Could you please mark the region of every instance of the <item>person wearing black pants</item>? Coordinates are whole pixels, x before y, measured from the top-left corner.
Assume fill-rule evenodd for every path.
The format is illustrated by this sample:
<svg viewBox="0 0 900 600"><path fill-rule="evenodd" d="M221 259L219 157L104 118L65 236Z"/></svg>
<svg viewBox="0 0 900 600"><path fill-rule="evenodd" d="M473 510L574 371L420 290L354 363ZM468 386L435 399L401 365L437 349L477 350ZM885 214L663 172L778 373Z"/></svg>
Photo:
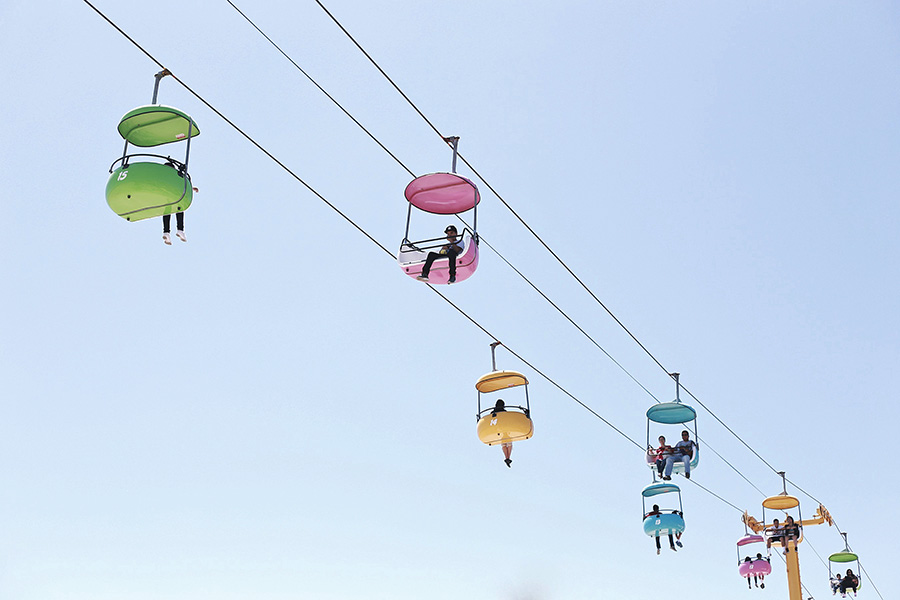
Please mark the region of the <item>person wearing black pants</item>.
<svg viewBox="0 0 900 600"><path fill-rule="evenodd" d="M184 230L184 212L176 212L176 235L182 242L186 242L186 236ZM162 215L163 227L163 240L166 245L171 245L170 227L171 217L170 213ZM179 172L179 174L182 178L186 177L186 173L178 168L170 157L165 164ZM198 187L192 187L193 192L199 192Z"/></svg>
<svg viewBox="0 0 900 600"><path fill-rule="evenodd" d="M661 513L658 505L654 504L651 511L646 515L647 517L660 515ZM676 551L673 535L669 532L668 537L669 541L671 550ZM659 535L658 534L654 536L657 550L657 554L660 554L661 548Z"/></svg>
<svg viewBox="0 0 900 600"><path fill-rule="evenodd" d="M184 230L184 212L178 212L176 215L176 235L182 242L186 242L186 238ZM163 226L163 239L165 244L171 245L170 229L171 217L170 213L162 216Z"/></svg>
<svg viewBox="0 0 900 600"><path fill-rule="evenodd" d="M842 597L845 597L848 589L852 589L854 596L857 594L857 590L859 583L857 576L853 574L852 569L847 569L846 575L842 580L839 587Z"/></svg>
<svg viewBox="0 0 900 600"><path fill-rule="evenodd" d="M433 264L436 259L449 259L449 279L448 283L455 283L456 279L456 258L464 250L458 238L457 228L451 224L444 230L447 235L448 244L443 245L439 253L433 252L429 252L421 273L416 279L423 281L428 281L428 276Z"/></svg>

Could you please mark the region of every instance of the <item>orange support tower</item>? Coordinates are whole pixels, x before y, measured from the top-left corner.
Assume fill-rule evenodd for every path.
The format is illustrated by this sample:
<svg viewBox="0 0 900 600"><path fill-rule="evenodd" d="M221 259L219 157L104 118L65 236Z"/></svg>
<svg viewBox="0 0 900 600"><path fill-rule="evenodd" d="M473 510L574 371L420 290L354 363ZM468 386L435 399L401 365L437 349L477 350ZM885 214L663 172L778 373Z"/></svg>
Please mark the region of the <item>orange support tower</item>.
<svg viewBox="0 0 900 600"><path fill-rule="evenodd" d="M784 547L790 600L803 600L798 548L803 539L803 527L827 523L832 526L832 519L826 508L820 504L813 518L803 521L800 511L800 501L796 497L788 495L786 490L780 494L769 497L762 502L763 512L762 522L745 512L742 521L757 534L763 534L770 540L772 547ZM786 523L776 523L777 517L771 522L766 521L765 509L784 512ZM797 515L796 520L788 511L796 509ZM784 472L778 473L784 478Z"/></svg>

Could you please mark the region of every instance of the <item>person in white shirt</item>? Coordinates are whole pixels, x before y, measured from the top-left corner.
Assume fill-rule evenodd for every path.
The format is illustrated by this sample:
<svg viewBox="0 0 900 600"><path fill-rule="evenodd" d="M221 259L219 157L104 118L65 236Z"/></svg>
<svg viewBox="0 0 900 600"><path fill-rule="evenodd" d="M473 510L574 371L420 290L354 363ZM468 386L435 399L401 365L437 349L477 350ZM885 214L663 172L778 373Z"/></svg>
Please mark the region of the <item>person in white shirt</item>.
<svg viewBox="0 0 900 600"><path fill-rule="evenodd" d="M671 473L675 462L683 462L685 477L690 479L690 464L696 443L689 439L689 432L685 429L682 433L682 439L675 445L674 449L675 453L667 458L666 463L665 472L663 480L671 480Z"/></svg>

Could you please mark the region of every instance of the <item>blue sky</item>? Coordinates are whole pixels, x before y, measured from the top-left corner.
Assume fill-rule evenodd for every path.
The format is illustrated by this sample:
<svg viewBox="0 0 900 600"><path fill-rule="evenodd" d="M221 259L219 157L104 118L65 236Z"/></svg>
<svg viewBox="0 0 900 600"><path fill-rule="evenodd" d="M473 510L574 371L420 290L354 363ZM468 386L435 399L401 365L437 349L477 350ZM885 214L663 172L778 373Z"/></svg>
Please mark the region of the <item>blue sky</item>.
<svg viewBox="0 0 900 600"><path fill-rule="evenodd" d="M6 294L0 318L0 453L0 588L9 599L467 598L531 600L690 594L699 600L730 594L788 595L780 560L765 591L746 591L736 571L734 543L743 533L739 511L682 479L686 548L657 557L640 527L640 489L651 480L637 448L502 348L497 366L528 374L536 435L514 447L512 469L475 437L475 381L490 369L490 338L392 260L170 78L161 83L160 101L191 113L203 132L192 147L191 174L199 193L187 215L188 244L163 245L159 220L125 223L102 198L109 165L122 152L117 119L150 99L156 66L81 1L44 5L13 1L0 6L0 52L6 61L1 181L8 209L1 243ZM831 510L884 597L897 597L888 536L869 520L900 492L891 473L897 405L892 376L899 360L898 293L898 8L892 3L431 2L336 1L325 4L445 135L460 135L460 151L671 372L762 456ZM163 0L150 7L100 1L96 5L195 90L393 252L404 233L408 174L278 54L225 2L181 3ZM636 441L644 442L646 409L655 401L544 301L486 246L471 280L440 290L492 334ZM240 7L417 175L450 169L450 151L315 4L259 1ZM480 182L479 231L658 399L673 399L674 384ZM782 490L778 477L699 406L699 436L767 494ZM692 479L759 517L762 494L708 450ZM810 529L801 552L803 582L815 598L828 595L824 557L844 546L834 527ZM417 215L421 238L439 234L448 219ZM790 487L811 514L814 500Z"/></svg>

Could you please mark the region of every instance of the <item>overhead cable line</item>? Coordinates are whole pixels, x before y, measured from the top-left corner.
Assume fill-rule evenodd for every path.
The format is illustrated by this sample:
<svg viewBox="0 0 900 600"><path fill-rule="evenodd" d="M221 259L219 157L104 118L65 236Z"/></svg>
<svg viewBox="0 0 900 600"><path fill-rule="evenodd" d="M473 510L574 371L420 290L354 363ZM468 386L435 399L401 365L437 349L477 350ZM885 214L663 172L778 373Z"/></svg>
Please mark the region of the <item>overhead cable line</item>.
<svg viewBox="0 0 900 600"><path fill-rule="evenodd" d="M615 321L668 376L670 372L603 302L596 295L505 200L462 154L457 155L494 194L501 202L526 228ZM439 130L332 13L324 5L320 0L315 0L321 8L409 104L445 143L447 138ZM661 401L615 359L545 294L488 243L487 245L505 262L555 308L634 381L657 402ZM682 388L725 428L775 473L779 472L682 384ZM329 94L304 71L267 35L234 4L231 0L227 1L293 64L333 101L340 106ZM763 492L711 446L712 451L759 492L765 496ZM352 120L369 133L356 119L351 116ZM387 152L406 168L390 151ZM376 140L379 145L387 151L383 144Z"/></svg>
<svg viewBox="0 0 900 600"><path fill-rule="evenodd" d="M492 251L552 306L561 314L580 332L630 378L658 403L661 401L616 359L606 350L586 331L535 284L480 235L479 236L480 240L484 242Z"/></svg>
<svg viewBox="0 0 900 600"><path fill-rule="evenodd" d="M828 564L821 556L818 552L812 545L809 541L809 540L804 538L804 540L808 546L814 553L816 556L825 567L828 568Z"/></svg>
<svg viewBox="0 0 900 600"><path fill-rule="evenodd" d="M412 177L417 176L414 172L351 113L288 54L254 21L231 0L227 0L232 7L287 60L364 132ZM653 399L658 403L662 402L632 374L614 357L606 350L586 331L533 282L494 247L484 236L480 236L481 240L504 262L580 332ZM331 13L319 1L318 3L339 27L354 43L416 111L431 127L435 132L444 137L425 115L393 81L387 74ZM762 495L767 496L764 492L729 461L726 459L707 442L698 437L698 441L704 442L707 447L737 474ZM719 419L688 390L682 386L690 395L718 420ZM506 203L498 193L491 187L489 183L479 176L505 205ZM723 426L740 439L731 429L720 420ZM528 227L509 205L506 206ZM464 225L468 226L465 220L457 214L457 216ZM573 273L572 274L582 285L586 287L584 283ZM556 258L562 262L548 246L547 248ZM610 312L611 316L622 325L616 317ZM539 240L544 243L537 234L532 231ZM594 297L599 303L606 308L600 300ZM472 168L470 164L464 159L465 163ZM761 456L759 458L768 464ZM754 449L747 447L755 453ZM773 472L775 469L769 465ZM593 293L588 288L588 292ZM732 506L734 505L725 501Z"/></svg>
<svg viewBox="0 0 900 600"><path fill-rule="evenodd" d="M457 155L501 202L560 264L634 341L668 376L671 372L662 363L563 260L513 208L503 197L479 172L461 153ZM395 89L435 132L446 143L446 138L409 97L393 80L378 63L327 8L320 0L315 0L322 9ZM692 397L736 438L775 473L779 472L732 429L728 426L712 411L687 389L681 386Z"/></svg>
<svg viewBox="0 0 900 600"><path fill-rule="evenodd" d="M732 429L726 424L696 396L689 390L680 383L682 389L722 425L727 430L768 467L777 474L779 471L764 458L751 446L745 441Z"/></svg>
<svg viewBox="0 0 900 600"><path fill-rule="evenodd" d="M230 0L227 2L273 46L298 70L314 85L324 94L349 118L402 167L408 172L410 176L415 177L415 173L411 170L365 127L298 64L274 41L260 28L236 5Z"/></svg>
<svg viewBox="0 0 900 600"><path fill-rule="evenodd" d="M243 11L231 0L226 1L283 56L350 119L361 129L399 165L412 177L416 177L415 173L335 98L289 55ZM658 398L620 363L562 309L495 248L483 235L479 235L479 240L485 243L493 252L552 306L602 352L618 367L652 398L657 402L660 402ZM456 216L466 227L470 226L463 218L458 215Z"/></svg>
<svg viewBox="0 0 900 600"><path fill-rule="evenodd" d="M704 442L705 446L709 449L750 485L760 493L764 498L768 495L764 492L755 484L749 479L739 470L727 460L707 442ZM703 441L698 434L698 440Z"/></svg>
<svg viewBox="0 0 900 600"><path fill-rule="evenodd" d="M726 500L725 499L704 486L700 484L694 479L686 479L695 485L718 499L743 514L745 510Z"/></svg>
<svg viewBox="0 0 900 600"><path fill-rule="evenodd" d="M545 248L609 315L658 366L669 376L670 372L661 362L612 311L556 253L512 207L461 153L457 156L491 191L500 201ZM395 82L363 47L328 9L320 0L315 0L322 9L369 60L394 88L409 104L442 140L447 144L447 138L441 132ZM493 251L542 296L563 315L581 332L652 397L658 402L660 401L642 384L634 377L573 320L536 286L489 244L487 244ZM681 384L677 382L690 396L730 433L767 466L774 472L778 474L778 470L772 465L708 407L688 389ZM761 489L754 484L735 467L714 449L710 447L713 452L761 494L765 496ZM734 505L720 497L701 485L694 483L700 487L736 509L741 510ZM231 5L246 18L248 18L232 2L228 0ZM284 54L270 38L263 33L264 36ZM632 439L626 437L636 445L640 445ZM806 495L818 502L808 492ZM262 33L257 26L247 19L255 27ZM552 383L557 384L542 374L546 378ZM573 395L572 398L581 404ZM299 67L288 57L295 66ZM564 389L559 387L566 393ZM519 357L524 362L528 363ZM378 142L383 148L382 144ZM388 151L389 154L394 155ZM587 406L583 405L590 410Z"/></svg>
<svg viewBox="0 0 900 600"><path fill-rule="evenodd" d="M868 580L879 597L883 600L883 596L866 570L862 562L857 559L857 562L861 572L866 578ZM852 551L852 549L847 541L846 533L842 531L836 520L832 516L832 522L839 533L844 539L845 544L848 550ZM808 495L808 493L802 492ZM814 501L818 501L813 498Z"/></svg>
<svg viewBox="0 0 900 600"><path fill-rule="evenodd" d="M262 36L318 89L404 169L410 176L415 177L415 173L411 170L334 97L288 54L254 21L231 0L227 0L229 4ZM584 329L523 273L502 254L482 235L478 237L505 263L605 355L634 382L659 404L661 401L654 394L605 349ZM767 495L731 463L727 460L707 442L698 436L698 441L702 442L727 465L762 495ZM468 228L468 224L461 216L455 215Z"/></svg>
<svg viewBox="0 0 900 600"><path fill-rule="evenodd" d="M821 505L825 505L822 502L791 480L785 477L785 481L789 483L798 490L814 501ZM865 569L861 561L857 560L860 569L870 583L877 594L883 600L883 597L874 582ZM845 535L834 517L832 515L832 523L840 535ZM848 549L853 549L848 545L847 545Z"/></svg>
<svg viewBox="0 0 900 600"><path fill-rule="evenodd" d="M275 156L190 87L169 69L169 75L190 93L211 110L262 152L343 218L387 254L393 256L392 252L390 251L323 196ZM168 70L165 66L88 0L83 1L143 53L161 69Z"/></svg>
<svg viewBox="0 0 900 600"><path fill-rule="evenodd" d="M882 595L876 586L874 582L865 569L861 561L857 561L860 569L872 586L875 591L878 595L881 600L884 600Z"/></svg>
<svg viewBox="0 0 900 600"><path fill-rule="evenodd" d="M663 365L595 294L531 227L506 201L460 152L458 156L494 194L501 202L520 222L595 300L632 338L656 364L668 374L669 372ZM394 88L436 133L444 142L449 144L446 137L440 131L393 80L339 21L324 5L320 0L315 0L322 9L369 60Z"/></svg>
<svg viewBox="0 0 900 600"><path fill-rule="evenodd" d="M162 69L168 70L174 80L222 119L274 162L294 178L393 259L394 255L388 249L299 176L264 147L173 73L108 17L88 0L82 0L151 60ZM508 351L569 397L637 447L643 450L643 446L614 425L510 347L503 345ZM500 341L497 337L437 289L429 285L431 289L494 341Z"/></svg>
<svg viewBox="0 0 900 600"><path fill-rule="evenodd" d="M814 600L814 596L808 589L801 579L800 583L804 591L806 592L808 600ZM787 566L787 561L781 553L776 552L776 554Z"/></svg>
<svg viewBox="0 0 900 600"><path fill-rule="evenodd" d="M177 76L169 70L158 60L101 11L88 0L83 1L161 69L168 70L170 75L185 89L284 170L388 255L394 258L393 253L298 175L274 155ZM504 345L509 352L573 400L644 452L643 446L614 425L514 350ZM429 285L432 290L494 341L500 340L472 317L433 286ZM738 507L702 485L693 482L698 486L725 503L740 511Z"/></svg>
<svg viewBox="0 0 900 600"><path fill-rule="evenodd" d="M666 374L671 376L669 371L662 363L562 259L512 207L502 196L460 152L458 157L487 187L500 201L540 243L632 339ZM444 142L449 144L446 138L424 113L394 81L378 63L327 8L320 0L315 0L322 9L415 111ZM777 474L778 470L699 399L695 394L678 382L681 387L687 393L734 437L771 470ZM718 456L758 491L765 496L763 492L717 452L712 450ZM658 402L660 401L636 379L634 380ZM804 492L810 498L818 502L813 496ZM582 329L573 322L577 329Z"/></svg>

